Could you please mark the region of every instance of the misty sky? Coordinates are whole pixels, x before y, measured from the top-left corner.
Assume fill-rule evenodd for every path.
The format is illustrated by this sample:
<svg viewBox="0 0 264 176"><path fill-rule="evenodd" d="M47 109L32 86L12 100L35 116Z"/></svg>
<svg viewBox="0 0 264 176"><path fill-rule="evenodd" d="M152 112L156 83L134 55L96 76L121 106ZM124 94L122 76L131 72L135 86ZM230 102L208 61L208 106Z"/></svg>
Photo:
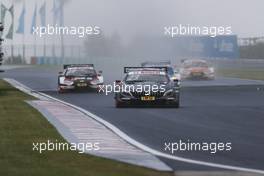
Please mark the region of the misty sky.
<svg viewBox="0 0 264 176"><path fill-rule="evenodd" d="M163 26L168 26L182 24L186 24L202 26L231 26L233 33L238 35L241 37L264 36L264 13L263 9L264 5L264 0L178 0L72 0L65 6L65 25L72 25L81 26L96 25L100 26L105 34L109 35L114 32L118 32L125 41L129 41L134 35L163 35ZM39 7L45 0L26 0L26 28L27 33L26 42L30 44L33 40L29 33L30 26L35 2L37 2ZM15 9L15 28L17 27L17 23L22 5L21 0L15 0L16 4ZM47 10L48 16L46 22L52 24L52 16L51 11L53 0L47 0ZM1 0L6 6L10 6L11 0ZM21 35L14 35L17 39L14 43L20 43L21 39ZM11 18L7 15L6 19L7 25ZM74 41L77 43L81 43L77 36ZM68 42L73 40L68 39Z"/></svg>
<svg viewBox="0 0 264 176"><path fill-rule="evenodd" d="M67 11L74 10L74 18L69 17L68 22L73 23L76 21L81 24L86 23L98 24L101 26L107 31L113 31L117 30L124 35L130 36L139 33L154 33L158 34L162 32L163 26L170 25L184 24L199 25L215 25L232 26L232 31L242 37L259 36L264 35L264 13L263 9L264 5L264 0L181 0L95 0L75 0L66 7Z"/></svg>

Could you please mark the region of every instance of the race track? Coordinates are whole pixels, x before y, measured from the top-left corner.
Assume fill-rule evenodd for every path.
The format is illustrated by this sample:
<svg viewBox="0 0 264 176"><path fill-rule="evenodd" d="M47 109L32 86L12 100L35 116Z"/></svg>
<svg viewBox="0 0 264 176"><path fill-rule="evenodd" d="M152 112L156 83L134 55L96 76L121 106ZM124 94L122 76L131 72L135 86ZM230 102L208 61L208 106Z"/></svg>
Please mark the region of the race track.
<svg viewBox="0 0 264 176"><path fill-rule="evenodd" d="M20 68L8 71L0 76L8 78L13 78L22 83L35 90L40 91L65 101L81 107L97 115L111 123L136 140L154 149L164 152L164 142L178 142L179 140L197 142L232 142L232 150L229 152L218 152L212 155L208 152L177 152L175 155L198 160L228 165L264 170L264 130L263 126L264 122L264 82L229 78L218 78L213 81L190 81L184 82L181 94L181 109L161 108L140 108L136 107L121 109L116 109L114 106L113 95L106 96L102 94L90 93L75 93L59 94L56 92L57 74L58 70L54 68L39 67L37 68ZM201 170L220 169L199 166L161 158L165 162L171 167L176 170ZM108 80L109 83L115 79Z"/></svg>

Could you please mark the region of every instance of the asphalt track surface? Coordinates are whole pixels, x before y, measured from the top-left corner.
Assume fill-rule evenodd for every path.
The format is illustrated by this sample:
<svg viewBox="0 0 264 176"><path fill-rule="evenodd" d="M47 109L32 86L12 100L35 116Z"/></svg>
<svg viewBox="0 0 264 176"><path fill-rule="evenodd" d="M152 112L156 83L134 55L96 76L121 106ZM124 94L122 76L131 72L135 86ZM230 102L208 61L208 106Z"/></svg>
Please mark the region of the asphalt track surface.
<svg viewBox="0 0 264 176"><path fill-rule="evenodd" d="M228 165L264 170L264 83L260 81L220 78L213 81L190 81L183 83L181 95L181 108L177 109L169 108L134 107L132 108L116 109L114 106L113 95L106 96L102 94L90 93L76 93L58 94L56 91L57 75L58 69L41 67L39 68L23 68L5 71L7 72L0 75L7 78L13 78L35 90L41 91L52 96L81 107L108 121L136 140L154 149L168 153L168 151L164 151L164 143L184 141L190 140L192 142L232 142L232 150L228 152L218 152L212 155L210 152L184 151L174 153L174 155L180 156L192 159ZM175 170L220 170L216 168L212 168L160 158L166 163Z"/></svg>

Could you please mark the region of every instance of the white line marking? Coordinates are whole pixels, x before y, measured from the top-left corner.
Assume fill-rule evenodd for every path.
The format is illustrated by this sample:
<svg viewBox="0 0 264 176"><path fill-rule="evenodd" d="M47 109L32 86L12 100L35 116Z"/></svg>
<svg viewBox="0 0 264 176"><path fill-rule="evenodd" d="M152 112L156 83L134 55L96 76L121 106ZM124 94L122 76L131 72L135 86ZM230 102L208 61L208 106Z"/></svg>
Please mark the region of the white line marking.
<svg viewBox="0 0 264 176"><path fill-rule="evenodd" d="M96 115L84 109L74 105L58 99L43 93L35 91L33 91L19 82L15 80L11 79L3 79L5 80L15 87L22 91L27 93L35 97L40 98L40 96L39 95L64 104L76 109L85 114L89 116L95 120L99 122L111 130L123 139L127 141L129 143L137 147L142 150L150 153L157 156L177 161L185 162L186 163L195 164L199 165L212 167L217 168L232 170L262 174L264 174L264 170L253 169L235 166L232 166L202 161L196 160L180 157L173 155L171 155L158 151L136 141L120 130L115 126L99 117Z"/></svg>

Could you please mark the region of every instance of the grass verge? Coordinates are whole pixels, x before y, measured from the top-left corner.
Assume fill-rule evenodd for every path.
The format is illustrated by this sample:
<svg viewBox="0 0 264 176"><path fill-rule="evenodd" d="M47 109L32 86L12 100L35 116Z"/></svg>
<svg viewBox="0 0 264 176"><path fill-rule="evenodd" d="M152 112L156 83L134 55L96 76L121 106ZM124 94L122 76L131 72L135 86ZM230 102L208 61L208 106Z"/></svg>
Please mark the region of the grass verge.
<svg viewBox="0 0 264 176"><path fill-rule="evenodd" d="M33 147L32 142L45 142L48 140L57 140L60 142L66 142L59 134L53 126L36 110L27 104L24 101L34 99L12 87L4 81L0 80L0 175L13 176L19 175L20 176L48 176L76 176L142 176L171 176L173 173L165 173L121 163L88 155L70 151L48 152L40 154L35 151L31 151Z"/></svg>
<svg viewBox="0 0 264 176"><path fill-rule="evenodd" d="M264 80L264 69L254 69L244 68L242 69L220 69L217 71L218 75L228 77L240 78L245 79L262 80Z"/></svg>

